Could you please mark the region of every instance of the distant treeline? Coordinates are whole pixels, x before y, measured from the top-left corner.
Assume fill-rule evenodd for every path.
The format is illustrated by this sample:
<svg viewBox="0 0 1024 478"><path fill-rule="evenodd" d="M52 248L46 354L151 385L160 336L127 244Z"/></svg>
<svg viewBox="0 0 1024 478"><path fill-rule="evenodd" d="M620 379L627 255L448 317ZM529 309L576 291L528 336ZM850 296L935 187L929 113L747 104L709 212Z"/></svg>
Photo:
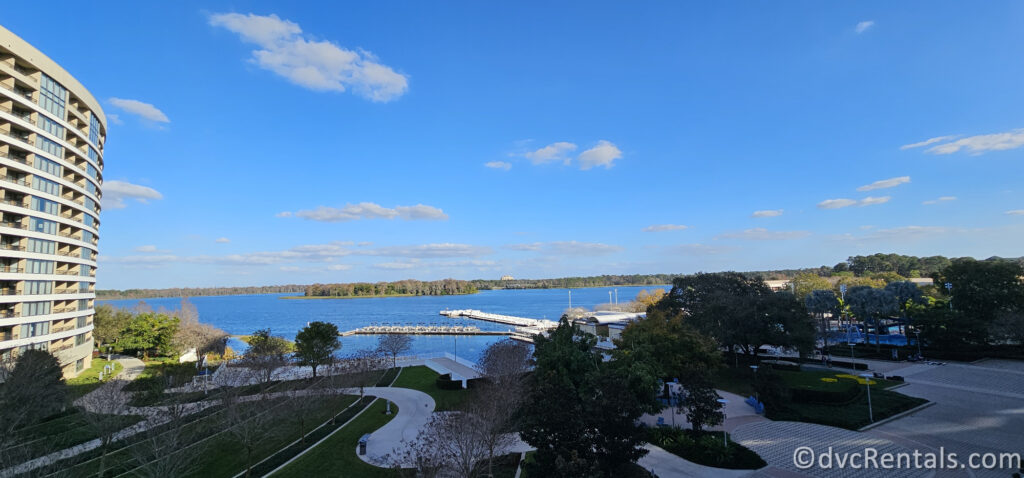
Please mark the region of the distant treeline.
<svg viewBox="0 0 1024 478"><path fill-rule="evenodd" d="M574 288L639 285L637 286L671 284L672 279L679 274L635 274L633 275L606 275L587 277L573 277L550 279L524 279L502 280L487 280L479 279L471 281L474 286L481 290L494 289L510 289L514 288L527 289Z"/></svg>
<svg viewBox="0 0 1024 478"><path fill-rule="evenodd" d="M305 291L306 285L285 285L240 287L179 288L155 289L103 290L96 290L97 299L117 300L122 299L138 299L168 297L186 297L257 294L286 293L301 293Z"/></svg>
<svg viewBox="0 0 1024 478"><path fill-rule="evenodd" d="M97 299L139 299L161 297L181 297L281 293L298 293L310 297L359 297L401 295L449 295L474 293L478 290L503 289L534 289L624 286L642 286L671 284L673 279L684 274L635 274L631 275L609 275L547 279L477 280L465 281L450 279L435 281L407 280L392 282L266 286L254 287L196 288L97 290ZM788 280L802 274L814 274L822 277L892 275L907 277L934 277L959 258L948 258L941 256L922 257L881 253L865 256L852 256L834 266L763 271L749 271L744 274L768 280ZM1024 257L1014 258L991 257L985 261L1006 261L1024 265Z"/></svg>
<svg viewBox="0 0 1024 478"><path fill-rule="evenodd" d="M450 295L472 294L478 291L477 287L467 281L448 279L433 281L421 281L409 279L391 282L363 283L315 284L304 287L304 296L309 297L364 297L397 296Z"/></svg>

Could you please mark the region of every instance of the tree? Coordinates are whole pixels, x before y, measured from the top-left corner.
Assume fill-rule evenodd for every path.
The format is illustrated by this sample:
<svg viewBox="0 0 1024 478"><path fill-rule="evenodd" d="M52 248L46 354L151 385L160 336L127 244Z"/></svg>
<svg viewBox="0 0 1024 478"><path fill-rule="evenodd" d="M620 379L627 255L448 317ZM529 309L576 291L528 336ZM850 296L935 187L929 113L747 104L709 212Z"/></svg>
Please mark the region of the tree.
<svg viewBox="0 0 1024 478"><path fill-rule="evenodd" d="M635 312L644 312L659 302L664 297L666 293L664 289L654 289L650 290L642 290L638 293L633 302L634 305L632 309Z"/></svg>
<svg viewBox="0 0 1024 478"><path fill-rule="evenodd" d="M270 399L266 396L259 396L254 400L242 401L237 388L224 389L221 395L222 413L225 430L231 435L235 442L242 446L245 451L246 470L245 477L249 478L256 459L256 453L261 443L273 436L276 430L270 427L278 412L278 402Z"/></svg>
<svg viewBox="0 0 1024 478"><path fill-rule="evenodd" d="M19 354L17 359L0 363L0 470L22 463L30 458L30 450L23 447L24 441L17 431L22 428L36 423L62 410L67 404L67 391L58 360L46 351L31 349Z"/></svg>
<svg viewBox="0 0 1024 478"><path fill-rule="evenodd" d="M129 408L130 394L122 389L128 382L124 380L116 379L107 383L78 399L75 403L90 413L83 413L82 416L90 428L100 441L100 455L98 476L103 476L107 469L106 459L115 436L123 427L123 422L114 417L126 414Z"/></svg>
<svg viewBox="0 0 1024 478"><path fill-rule="evenodd" d="M1024 271L1020 264L998 260L977 261L972 259L957 259L948 267L942 271L941 281L952 283L952 307L969 316L976 317L986 324L990 324L1001 312L1024 308Z"/></svg>
<svg viewBox="0 0 1024 478"><path fill-rule="evenodd" d="M397 356L411 349L412 337L408 335L400 334L384 334L379 337L377 350L392 356L392 366L397 367Z"/></svg>
<svg viewBox="0 0 1024 478"><path fill-rule="evenodd" d="M850 289L847 293L847 301L851 311L864 323L865 333L869 322L875 326L876 345L880 350L881 321L883 317L890 317L899 311L899 307L896 296L892 292L882 289L861 286Z"/></svg>
<svg viewBox="0 0 1024 478"><path fill-rule="evenodd" d="M721 398L709 383L691 385L683 390L679 408L681 412L685 413L693 431L700 432L707 426L716 426L724 422L724 415L722 411L723 404L717 401Z"/></svg>
<svg viewBox="0 0 1024 478"><path fill-rule="evenodd" d="M273 379L274 372L288 363L285 355L291 346L284 338L272 335L270 329L259 329L247 338L249 347L242 360L242 365L253 371L262 383L267 384Z"/></svg>
<svg viewBox="0 0 1024 478"><path fill-rule="evenodd" d="M629 323L616 343L616 347L612 353L615 360L624 362L641 361L651 366L657 376L665 378L677 378L684 382L692 380L705 380L722 363L718 346L713 339L697 332L685 319L681 312L673 313L651 309L646 318Z"/></svg>
<svg viewBox="0 0 1024 478"><path fill-rule="evenodd" d="M157 478L185 476L196 470L198 463L194 458L202 452L202 447L194 445L187 433L186 426L189 422L185 417L194 408L193 404L177 402L172 403L151 410L149 419L151 423L160 423L162 426L154 426L139 434L134 436L132 445L126 448L140 465L131 474L145 478Z"/></svg>
<svg viewBox="0 0 1024 478"><path fill-rule="evenodd" d="M179 353L195 347L197 355L221 349L224 339L229 336L226 332L209 324L199 323L198 309L184 296L181 300L180 309L173 313L179 320L179 325L173 339L173 346Z"/></svg>
<svg viewBox="0 0 1024 478"><path fill-rule="evenodd" d="M564 317L548 337L535 335L534 357L536 366L529 382L529 389L520 410L521 438L537 449L534 463L530 465L530 473L540 476L613 476L623 465L634 462L646 452L642 447L645 433L635 422L642 414L655 411L659 406L655 398L657 383L652 370L643 362L604 362L595 347L597 337L582 333Z"/></svg>
<svg viewBox="0 0 1024 478"><path fill-rule="evenodd" d="M125 310L113 307L108 304L101 304L95 307L93 336L96 342L97 348L102 349L103 346L116 343L127 326L132 317L131 313Z"/></svg>
<svg viewBox="0 0 1024 478"><path fill-rule="evenodd" d="M529 347L519 342L507 339L492 344L484 351L479 362L481 371L487 381L476 390L467 407L467 412L479 417L480 425L478 431L479 439L487 449L488 474L493 476L493 460L513 442L515 414L524 397L526 383L524 378L531 366L530 351Z"/></svg>
<svg viewBox="0 0 1024 478"><path fill-rule="evenodd" d="M295 355L300 365L311 366L313 378L317 378L317 370L319 366L334 362L334 355L341 347L338 336L339 332L337 326L328 322L313 321L297 333L295 344L296 351Z"/></svg>
<svg viewBox="0 0 1024 478"><path fill-rule="evenodd" d="M1005 311L1000 313L992 323L989 328L990 336L993 340L1011 343L1015 343L1020 346L1024 346L1024 312L1019 311Z"/></svg>
<svg viewBox="0 0 1024 478"><path fill-rule="evenodd" d="M824 340L826 349L828 346L828 329L825 314L836 312L840 304L834 292L829 288L810 291L806 298L806 306L809 311L819 316L821 321L821 335Z"/></svg>
<svg viewBox="0 0 1024 478"><path fill-rule="evenodd" d="M155 349L162 355L168 355L172 353L172 340L178 328L179 319L162 314L158 314L151 312L143 312L134 316L127 324L118 343L123 350L130 350L141 351L144 357L148 357L149 351Z"/></svg>
<svg viewBox="0 0 1024 478"><path fill-rule="evenodd" d="M487 457L486 447L479 439L479 429L484 425L478 416L464 412L449 412L441 414L434 414L426 425L420 431L414 441L407 443L397 458L397 464L412 465L416 477L454 476L464 478L478 477L482 463Z"/></svg>
<svg viewBox="0 0 1024 478"><path fill-rule="evenodd" d="M804 273L796 276L791 282L793 285L793 292L797 300L804 301L816 290L828 290L832 288L832 283L828 279L812 273Z"/></svg>

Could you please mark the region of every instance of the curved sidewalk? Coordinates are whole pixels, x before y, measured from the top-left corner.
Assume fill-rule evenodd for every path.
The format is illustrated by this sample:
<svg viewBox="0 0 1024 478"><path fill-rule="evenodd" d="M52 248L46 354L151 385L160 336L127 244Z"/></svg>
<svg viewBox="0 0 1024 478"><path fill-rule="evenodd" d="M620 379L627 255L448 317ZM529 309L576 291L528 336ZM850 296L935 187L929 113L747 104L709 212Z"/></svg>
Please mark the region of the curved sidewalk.
<svg viewBox="0 0 1024 478"><path fill-rule="evenodd" d="M434 399L429 395L420 391L403 388L381 387L368 387L363 390L366 395L374 396L391 401L399 408L395 417L382 427L371 433L367 445L367 455L357 455L366 462L376 466L388 467L394 463L395 459L404 447L403 441L410 442L414 440L419 432L429 421L436 406Z"/></svg>

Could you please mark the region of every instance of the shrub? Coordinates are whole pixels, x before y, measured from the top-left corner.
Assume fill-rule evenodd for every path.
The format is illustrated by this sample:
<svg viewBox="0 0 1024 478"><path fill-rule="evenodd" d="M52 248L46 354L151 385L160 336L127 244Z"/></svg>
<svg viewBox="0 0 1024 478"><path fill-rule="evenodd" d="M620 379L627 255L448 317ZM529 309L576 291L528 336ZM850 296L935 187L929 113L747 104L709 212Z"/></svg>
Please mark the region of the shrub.
<svg viewBox="0 0 1024 478"><path fill-rule="evenodd" d="M452 380L451 374L445 374L437 377L436 382L435 382L438 388L444 390L461 390L463 387L461 380Z"/></svg>
<svg viewBox="0 0 1024 478"><path fill-rule="evenodd" d="M648 438L650 442L689 461L706 466L729 469L758 469L766 466L765 461L759 457L756 453L737 443L730 441L727 447L723 446L721 432L701 432L685 431L677 428L657 427L649 430Z"/></svg>

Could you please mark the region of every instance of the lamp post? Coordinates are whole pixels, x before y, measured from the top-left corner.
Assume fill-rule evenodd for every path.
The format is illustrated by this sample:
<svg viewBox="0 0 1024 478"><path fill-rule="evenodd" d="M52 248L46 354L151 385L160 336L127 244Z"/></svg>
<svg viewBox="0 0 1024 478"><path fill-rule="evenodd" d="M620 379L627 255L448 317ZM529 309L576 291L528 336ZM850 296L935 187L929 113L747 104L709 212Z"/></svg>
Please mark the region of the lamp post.
<svg viewBox="0 0 1024 478"><path fill-rule="evenodd" d="M845 294L847 290L847 284L841 284L839 288L841 296L840 303L840 318L839 325L841 330L845 316ZM849 343L849 327L847 330L848 341Z"/></svg>
<svg viewBox="0 0 1024 478"><path fill-rule="evenodd" d="M869 421L873 424L873 412L871 400L870 387L870 383L871 383L870 379L873 378L871 374L865 373L860 375L861 377L865 379L865 382L867 390L867 397L869 409Z"/></svg>
<svg viewBox="0 0 1024 478"><path fill-rule="evenodd" d="M724 421L726 415L724 410L725 406L729 401L721 398L716 401L721 404L723 409L723 444L726 449L728 447L727 442L727 435L725 430Z"/></svg>
<svg viewBox="0 0 1024 478"><path fill-rule="evenodd" d="M920 335L920 331L919 330L915 330L914 332L916 336L917 343L918 349L919 355L918 353L918 358L921 358L922 354L921 347Z"/></svg>
<svg viewBox="0 0 1024 478"><path fill-rule="evenodd" d="M949 301L949 305L951 312L952 310L952 300L951 291L953 287L952 283L947 281L944 285L947 290L948 295L950 296Z"/></svg>
<svg viewBox="0 0 1024 478"><path fill-rule="evenodd" d="M757 365L750 365L750 367L753 371L754 379L754 393L755 401L758 401L758 395L756 385L756 381L757 373L759 366Z"/></svg>

